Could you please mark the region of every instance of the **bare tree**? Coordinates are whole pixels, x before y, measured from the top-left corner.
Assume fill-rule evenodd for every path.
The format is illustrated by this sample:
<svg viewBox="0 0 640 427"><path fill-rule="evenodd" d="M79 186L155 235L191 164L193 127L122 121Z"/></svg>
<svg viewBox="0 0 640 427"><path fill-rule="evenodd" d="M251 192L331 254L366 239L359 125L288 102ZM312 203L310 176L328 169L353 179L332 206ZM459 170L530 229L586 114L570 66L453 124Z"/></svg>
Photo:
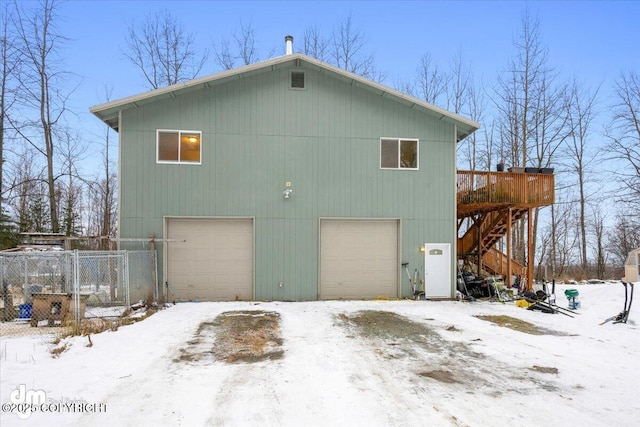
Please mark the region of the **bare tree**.
<svg viewBox="0 0 640 427"><path fill-rule="evenodd" d="M82 197L84 190L84 179L77 169L77 166L83 158L86 152L86 147L81 142L80 135L67 129L61 137L60 151L61 157L60 161L62 174L61 177L65 178L66 182L58 181L56 186L61 207L58 216L60 220L60 228L66 236L74 236L81 233L82 201Z"/></svg>
<svg viewBox="0 0 640 427"><path fill-rule="evenodd" d="M482 130L484 144L481 145L475 142L476 137L474 137L473 144L475 147L476 158L474 162L469 165L472 167L481 170L490 170L491 166L496 158L501 162L504 163L504 154L500 152L501 145L498 141L498 127L495 120L490 120L488 124Z"/></svg>
<svg viewBox="0 0 640 427"><path fill-rule="evenodd" d="M255 32L250 21L248 25L244 25L241 21L240 26L240 33L235 35L234 38L238 47L238 55L243 65L248 65L259 61L258 50L255 39Z"/></svg>
<svg viewBox="0 0 640 427"><path fill-rule="evenodd" d="M605 233L604 218L600 208L594 206L592 213L592 232L594 241L593 254L595 259L596 275L597 279L604 279L605 277L608 258L605 245Z"/></svg>
<svg viewBox="0 0 640 427"><path fill-rule="evenodd" d="M378 82L383 81L386 76L378 71L375 66L375 58L373 53L365 52L366 40L364 33L359 30L353 28L351 14L334 29L331 41L331 49L330 56L331 62L339 68L362 76Z"/></svg>
<svg viewBox="0 0 640 427"><path fill-rule="evenodd" d="M469 65L466 61L462 52L461 49L457 51L452 60L451 71L448 85L447 86L447 109L457 114L462 114L468 98L468 90L469 84L472 80L471 69Z"/></svg>
<svg viewBox="0 0 640 427"><path fill-rule="evenodd" d="M561 200L551 206L550 219L547 231L543 233L542 244L549 256L547 264L551 266L551 274L553 278L562 277L565 273L568 266L572 263L574 250L576 242L576 234L572 232L573 226L572 220L574 204L565 200Z"/></svg>
<svg viewBox="0 0 640 427"><path fill-rule="evenodd" d="M484 116L486 108L485 92L483 87L477 84L472 74L470 65L465 62L462 52L458 51L452 61L452 68L447 89L447 104L450 109L457 114L463 114L477 122L481 122ZM486 169L490 169L493 149L487 142L491 141L489 133L493 131L494 125L492 124L481 132L474 132L458 144L457 152L462 153L468 162L470 170L476 170L479 162ZM484 135L485 139L480 138Z"/></svg>
<svg viewBox="0 0 640 427"><path fill-rule="evenodd" d="M589 170L594 158L593 154L588 152L590 141L591 124L594 118L594 108L598 90L592 91L583 88L575 79L568 91L568 98L565 104L567 120L570 132L565 145L563 156L567 167L575 177L577 184L579 209L578 214L579 238L581 253L581 266L583 274L587 273L588 264L587 253L587 220L586 208L590 201L590 195L587 191L587 185L589 178Z"/></svg>
<svg viewBox="0 0 640 427"><path fill-rule="evenodd" d="M538 88L534 93L535 106L531 113L532 125L531 144L533 151L530 162L538 168L549 168L556 160L557 154L568 135L566 114L563 106L566 101L566 89L564 85L553 85L554 75L550 72L541 75ZM538 224L540 220L540 208L533 208L533 227L532 244L535 251L537 236Z"/></svg>
<svg viewBox="0 0 640 427"><path fill-rule="evenodd" d="M610 142L609 149L614 159L620 162L621 167L617 168L615 174L617 180L622 189L617 193L620 200L631 207L636 212L640 211L640 74L633 71L628 73L622 73L618 78L615 86L617 102L613 109L613 119L607 130L606 134Z"/></svg>
<svg viewBox="0 0 640 427"><path fill-rule="evenodd" d="M548 66L548 53L542 44L539 29L539 21L526 10L522 17L520 30L514 42L516 53L510 64L508 71L498 77L498 88L496 92L496 106L498 111L501 137L504 145L500 151L510 152L510 161L513 166L529 166L529 162L535 162L534 166L545 167L549 165L566 135L564 123L565 116L562 101L565 89L554 82L555 76L552 69ZM521 222L514 233L514 247L520 261L525 259L524 223ZM532 245L535 251L539 209L533 211L533 228Z"/></svg>
<svg viewBox="0 0 640 427"><path fill-rule="evenodd" d="M166 9L149 15L144 23L140 25L131 24L126 37L127 48L123 53L142 73L151 89L155 89L195 78L200 73L208 58L208 51L198 52L195 46L195 36L190 33L186 33L183 28Z"/></svg>
<svg viewBox="0 0 640 427"><path fill-rule="evenodd" d="M4 217L4 201L5 195L4 174L6 129L5 124L10 120L9 116L13 109L16 99L16 91L17 75L19 71L20 62L20 58L15 31L10 28L13 24L13 11L8 2L2 4L2 11L0 17L1 34L0 35L0 86L0 216Z"/></svg>
<svg viewBox="0 0 640 427"><path fill-rule="evenodd" d="M57 233L59 229L58 212L58 203L55 185L55 171L54 167L56 148L56 131L63 116L67 109L66 105L69 95L61 90L63 80L69 75L61 70L60 48L66 40L56 29L55 24L58 2L54 0L42 0L38 5L38 9L29 12L16 7L16 18L14 22L20 44L20 53L24 67L23 71L20 75L20 83L21 97L26 107L38 112L38 119L28 123L41 133L40 137L35 137L19 130L20 136L45 157L46 163L46 182L48 189L49 214L52 231Z"/></svg>
<svg viewBox="0 0 640 427"><path fill-rule="evenodd" d="M111 161L109 148L110 146L111 127L107 126L105 137L105 149L103 163L104 161L105 174L104 178L99 187L101 190L101 195L102 217L100 233L101 236L110 236L113 234L115 226L116 197L115 193L117 176L113 172L110 166ZM108 244L109 242L104 241L104 244Z"/></svg>
<svg viewBox="0 0 640 427"><path fill-rule="evenodd" d="M320 32L317 26L314 25L306 28L303 37L303 53L314 58L327 63L329 59L329 51L332 40L329 38L325 38Z"/></svg>
<svg viewBox="0 0 640 427"><path fill-rule="evenodd" d="M555 110L549 111L552 102L557 99L553 82L553 72L548 66L548 51L542 46L538 18L531 16L527 9L521 20L519 33L514 41L516 53L510 64L508 71L498 76L498 88L496 92L496 106L502 119L502 133L511 149L512 155L510 161L513 166L527 166L531 158L531 153L536 131L542 136L549 121L547 117L558 114Z"/></svg>
<svg viewBox="0 0 640 427"><path fill-rule="evenodd" d="M214 59L216 63L222 70L229 70L235 68L238 62L242 65L249 65L260 61L260 49L256 40L255 31L250 20L249 24L240 23L239 31L233 33L232 37L233 41L231 42L222 36L218 47L214 44ZM265 55L271 57L275 54L273 49Z"/></svg>
<svg viewBox="0 0 640 427"><path fill-rule="evenodd" d="M631 251L640 247L640 220L637 215L629 215L627 212L623 211L617 214L615 224L607 235L607 248L610 254L614 257L617 264L621 265L625 262L626 258ZM637 211L631 210L628 212L637 213Z"/></svg>
<svg viewBox="0 0 640 427"><path fill-rule="evenodd" d="M444 100L441 98L446 95L447 89L450 79L451 78L436 65L429 53L424 53L421 58L416 73L416 86L419 92L419 97L430 104L444 106Z"/></svg>
<svg viewBox="0 0 640 427"><path fill-rule="evenodd" d="M223 70L230 70L235 68L236 56L232 52L229 41L222 36L219 47L214 45L214 60L219 67Z"/></svg>
<svg viewBox="0 0 640 427"><path fill-rule="evenodd" d="M117 177L112 168L112 151L111 142L112 130L109 126L105 126L104 143L104 149L102 152L102 160L105 174L88 183L87 196L88 200L87 207L88 214L87 223L87 232L91 234L98 235L104 237L113 235L115 231L116 205L117 197L116 193L117 183ZM105 250L110 248L108 240L101 239L100 244L100 248ZM105 88L106 103L111 99L111 90Z"/></svg>
<svg viewBox="0 0 640 427"><path fill-rule="evenodd" d="M32 147L23 147L24 151L20 153L15 153L15 162L10 163L11 168L12 182L7 187L8 198L7 203L12 215L16 220L19 232L32 231L47 231L44 227L50 227L50 216L47 212L45 203L46 199L45 181L43 174L33 160L37 158Z"/></svg>

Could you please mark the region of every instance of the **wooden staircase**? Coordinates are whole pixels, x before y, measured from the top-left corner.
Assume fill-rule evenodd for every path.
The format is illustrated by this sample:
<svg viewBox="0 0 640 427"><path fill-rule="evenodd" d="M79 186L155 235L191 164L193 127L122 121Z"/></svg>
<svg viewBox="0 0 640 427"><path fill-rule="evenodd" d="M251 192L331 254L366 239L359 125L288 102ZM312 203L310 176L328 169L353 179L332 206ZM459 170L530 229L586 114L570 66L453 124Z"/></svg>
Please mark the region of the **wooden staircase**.
<svg viewBox="0 0 640 427"><path fill-rule="evenodd" d="M471 220L470 226L458 240L457 253L459 257L476 256L481 253L483 269L493 274L506 276L507 272L507 265L510 261L511 272L513 276L527 276L527 267L513 259L509 260L506 254L496 249L495 245L508 231L514 223L523 218L529 209L549 205L554 202L554 174L532 173L458 171L457 188L457 213L459 230L467 217ZM509 210L511 211L511 224L508 224Z"/></svg>
<svg viewBox="0 0 640 427"><path fill-rule="evenodd" d="M493 247L490 250L484 253L482 258L483 264L483 269L491 274L505 276L507 275L507 266L508 258L506 254ZM525 277L527 274L527 267L512 258L511 263L511 275Z"/></svg>
<svg viewBox="0 0 640 427"><path fill-rule="evenodd" d="M494 246L495 243L506 234L508 227L507 221L508 213L508 207L507 209L491 211L479 215L474 219L474 223L458 241L458 254L469 254L477 251L479 245L486 250ZM522 218L527 211L527 209L512 208L512 225L517 221Z"/></svg>
<svg viewBox="0 0 640 427"><path fill-rule="evenodd" d="M477 254L479 247L482 248L482 262L483 268L491 274L505 276L507 273L507 255L495 248L495 244L506 235L508 228L508 209L492 211L478 216L475 222L458 241L458 255L462 256L466 255ZM526 276L526 266L513 259L511 261L511 274L515 276ZM522 209L512 208L512 225L522 218L528 209Z"/></svg>

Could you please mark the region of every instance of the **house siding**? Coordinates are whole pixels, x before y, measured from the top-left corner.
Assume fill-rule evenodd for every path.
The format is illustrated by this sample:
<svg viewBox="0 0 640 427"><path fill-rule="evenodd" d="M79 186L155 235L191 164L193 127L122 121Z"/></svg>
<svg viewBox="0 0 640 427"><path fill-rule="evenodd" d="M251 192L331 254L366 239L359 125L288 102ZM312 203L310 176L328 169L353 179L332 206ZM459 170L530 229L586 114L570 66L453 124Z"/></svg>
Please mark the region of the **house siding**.
<svg viewBox="0 0 640 427"><path fill-rule="evenodd" d="M162 238L164 216L255 217L255 298L259 300L316 300L318 295L318 258L319 218L401 218L401 256L411 270L422 267L423 261L418 249L424 242L449 243L455 248L455 158L454 125L430 117L419 111L327 73L305 67L306 90L288 89L291 66L214 86L123 111L120 126L121 174L120 237L145 237L152 233ZM156 133L157 129L202 130L202 165L156 164ZM379 137L419 138L419 171L380 170L379 165ZM293 195L286 201L282 194L287 180L292 182ZM402 275L402 296L411 295L406 279Z"/></svg>

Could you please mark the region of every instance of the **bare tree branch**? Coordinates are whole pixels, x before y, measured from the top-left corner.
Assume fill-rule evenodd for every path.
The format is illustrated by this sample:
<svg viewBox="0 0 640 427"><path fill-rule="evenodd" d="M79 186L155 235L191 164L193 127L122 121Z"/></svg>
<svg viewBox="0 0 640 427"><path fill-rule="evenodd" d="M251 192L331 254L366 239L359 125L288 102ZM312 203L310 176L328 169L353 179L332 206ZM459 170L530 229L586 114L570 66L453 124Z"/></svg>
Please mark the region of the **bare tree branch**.
<svg viewBox="0 0 640 427"><path fill-rule="evenodd" d="M199 53L196 49L195 35L186 33L182 27L166 9L149 15L144 23L140 26L133 24L128 28L128 32L126 37L127 49L123 51L124 56L141 71L150 88L155 89L195 78L203 68L208 58L208 50Z"/></svg>
<svg viewBox="0 0 640 427"><path fill-rule="evenodd" d="M329 60L329 49L332 41L330 38L326 38L322 36L317 26L314 25L306 28L303 36L303 53L314 58L327 63Z"/></svg>
<svg viewBox="0 0 640 427"><path fill-rule="evenodd" d="M376 68L374 54L365 52L366 40L364 33L353 28L351 14L346 19L339 24L334 30L331 40L331 47L330 58L333 64L342 69L362 76L378 82L383 81L386 77L385 73L380 73Z"/></svg>
<svg viewBox="0 0 640 427"><path fill-rule="evenodd" d="M610 141L609 148L612 158L620 161L624 167L617 169L615 173L617 181L623 189L618 195L619 200L629 204L633 208L640 211L640 74L633 71L628 73L621 73L616 82L615 88L617 101L613 108L613 118L605 134Z"/></svg>

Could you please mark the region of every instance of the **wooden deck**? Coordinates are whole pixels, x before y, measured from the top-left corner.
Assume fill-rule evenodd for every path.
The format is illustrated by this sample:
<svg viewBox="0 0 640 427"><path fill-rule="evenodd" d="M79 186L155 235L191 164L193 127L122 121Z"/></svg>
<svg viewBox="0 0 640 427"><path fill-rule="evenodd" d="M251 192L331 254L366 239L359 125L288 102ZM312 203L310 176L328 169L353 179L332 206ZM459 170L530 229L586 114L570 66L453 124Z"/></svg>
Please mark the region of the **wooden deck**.
<svg viewBox="0 0 640 427"><path fill-rule="evenodd" d="M457 251L459 257L474 256L480 267L492 273L507 276L526 276L527 288L532 289L532 266L524 266L497 250L494 245L511 230L511 225L525 216L530 221L528 213L531 209L550 205L554 203L555 195L555 178L553 174L536 173L457 171L457 217L459 221L458 227L462 226L464 218L472 218L472 224L458 240ZM528 259L533 259L532 248L529 248Z"/></svg>
<svg viewBox="0 0 640 427"><path fill-rule="evenodd" d="M514 207L520 209L540 207L553 204L555 196L554 190L555 180L553 174L467 171L457 171L457 218L464 218L480 213L500 210L510 207Z"/></svg>

